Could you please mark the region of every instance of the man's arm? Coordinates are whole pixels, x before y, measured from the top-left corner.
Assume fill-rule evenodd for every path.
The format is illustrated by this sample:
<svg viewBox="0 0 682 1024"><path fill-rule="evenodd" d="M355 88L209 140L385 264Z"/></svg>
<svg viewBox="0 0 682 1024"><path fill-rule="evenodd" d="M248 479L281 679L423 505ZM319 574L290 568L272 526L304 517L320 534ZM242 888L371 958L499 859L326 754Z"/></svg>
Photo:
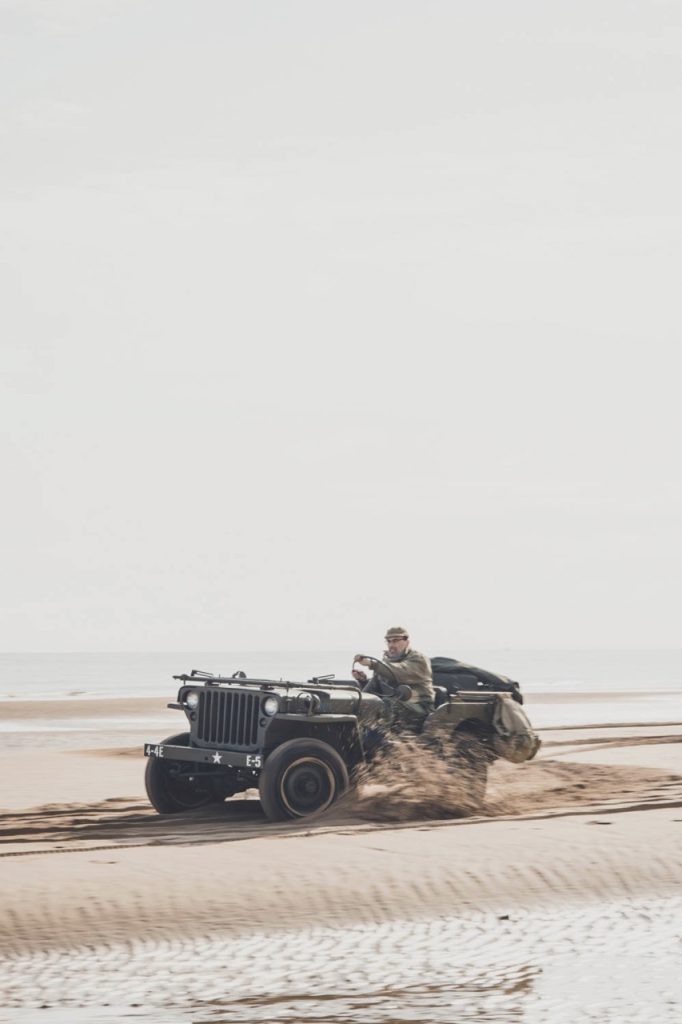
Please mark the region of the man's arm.
<svg viewBox="0 0 682 1024"><path fill-rule="evenodd" d="M432 676L430 665L425 657L417 652L410 651L404 660L389 663L377 661L371 666L377 675L397 685L408 685L431 682Z"/></svg>

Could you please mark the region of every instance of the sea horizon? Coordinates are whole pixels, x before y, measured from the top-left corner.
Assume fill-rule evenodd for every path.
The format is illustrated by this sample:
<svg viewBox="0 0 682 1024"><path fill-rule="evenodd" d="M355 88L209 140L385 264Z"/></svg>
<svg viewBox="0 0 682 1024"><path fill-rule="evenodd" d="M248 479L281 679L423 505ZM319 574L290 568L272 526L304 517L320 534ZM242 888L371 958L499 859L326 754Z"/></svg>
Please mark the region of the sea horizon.
<svg viewBox="0 0 682 1024"><path fill-rule="evenodd" d="M288 679L294 682L331 674L340 679L350 679L352 653L336 650L276 650L232 650L77 652L0 652L0 700L138 696L166 696L177 687L172 677L197 669L227 676L242 671L254 678ZM447 655L518 680L525 692L610 692L649 693L682 690L682 652L678 649L490 648L448 649Z"/></svg>

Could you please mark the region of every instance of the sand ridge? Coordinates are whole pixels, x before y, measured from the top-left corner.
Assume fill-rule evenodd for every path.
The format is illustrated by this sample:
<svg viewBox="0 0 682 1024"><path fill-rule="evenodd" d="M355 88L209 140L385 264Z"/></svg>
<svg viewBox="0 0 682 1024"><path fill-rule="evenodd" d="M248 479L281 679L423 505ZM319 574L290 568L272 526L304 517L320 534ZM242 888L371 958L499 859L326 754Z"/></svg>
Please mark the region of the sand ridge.
<svg viewBox="0 0 682 1024"><path fill-rule="evenodd" d="M189 934L199 936L220 926L233 930L364 920L384 920L395 916L435 914L446 905L457 909L634 892L659 894L673 891L682 878L680 827L682 823L682 777L658 769L565 763L547 757L518 767L500 761L492 767L486 804L453 817L423 819L418 791L384 795L378 817L360 792L318 819L279 824L266 823L255 800L232 800L219 807L181 815L159 816L140 798L111 797L91 803L57 803L4 815L0 833L3 909L0 949L11 954L84 943L94 936L106 943L166 934L180 918ZM98 755L60 754L57 760L79 760L110 776L127 758Z"/></svg>

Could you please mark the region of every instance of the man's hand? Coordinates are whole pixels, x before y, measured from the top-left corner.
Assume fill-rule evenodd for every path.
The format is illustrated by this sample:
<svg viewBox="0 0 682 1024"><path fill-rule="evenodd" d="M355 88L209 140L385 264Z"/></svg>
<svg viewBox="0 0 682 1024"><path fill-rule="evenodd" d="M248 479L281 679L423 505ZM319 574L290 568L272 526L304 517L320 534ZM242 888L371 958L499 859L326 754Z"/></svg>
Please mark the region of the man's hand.
<svg viewBox="0 0 682 1024"><path fill-rule="evenodd" d="M364 666L372 668L376 660L376 659L366 656L358 654L353 659L354 663L358 663Z"/></svg>
<svg viewBox="0 0 682 1024"><path fill-rule="evenodd" d="M363 671L352 669L352 674L355 680L361 683L367 682L368 678L367 674Z"/></svg>

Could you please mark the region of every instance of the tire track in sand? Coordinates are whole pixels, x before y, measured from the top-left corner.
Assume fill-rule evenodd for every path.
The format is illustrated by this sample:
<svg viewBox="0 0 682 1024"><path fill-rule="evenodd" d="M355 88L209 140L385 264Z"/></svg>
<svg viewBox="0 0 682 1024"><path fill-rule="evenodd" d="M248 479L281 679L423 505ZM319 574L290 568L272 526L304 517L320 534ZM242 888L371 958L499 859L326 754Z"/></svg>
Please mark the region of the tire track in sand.
<svg viewBox="0 0 682 1024"><path fill-rule="evenodd" d="M6 814L0 825L0 858L129 848L142 846L195 845L241 841L263 837L279 837L420 827L435 828L511 819L525 820L682 807L682 777L648 769L558 762L547 759L520 765L499 762L492 767L486 803L478 809L448 809L441 815L426 819L420 814L420 791L401 799L363 799L363 795L351 794L324 815L301 822L267 823L256 799L239 799L184 814L159 816L145 802L118 798L90 804L50 805Z"/></svg>

